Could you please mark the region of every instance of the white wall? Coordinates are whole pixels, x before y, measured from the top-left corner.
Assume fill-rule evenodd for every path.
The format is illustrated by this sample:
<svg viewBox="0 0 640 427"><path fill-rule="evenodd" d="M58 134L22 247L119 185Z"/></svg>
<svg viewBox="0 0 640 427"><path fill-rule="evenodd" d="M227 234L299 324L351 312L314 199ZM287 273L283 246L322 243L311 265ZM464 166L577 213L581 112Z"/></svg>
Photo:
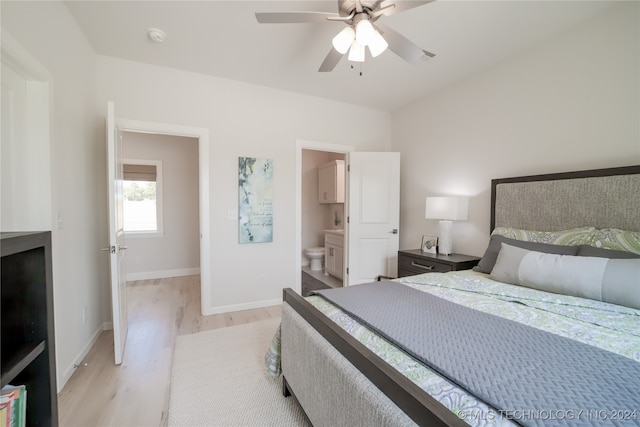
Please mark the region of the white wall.
<svg viewBox="0 0 640 427"><path fill-rule="evenodd" d="M639 2L621 2L609 12L533 49L405 108L393 113L393 150L402 152L401 199L401 249L419 248L421 234L437 235L437 221L424 219L425 197L431 195L470 195L469 221L454 224L454 252L482 255L488 241L490 210L490 180L494 178L640 164L640 61Z"/></svg>
<svg viewBox="0 0 640 427"><path fill-rule="evenodd" d="M295 196L295 171L296 139L302 139L353 146L362 151L388 151L390 147L390 115L384 112L229 80L102 56L98 56L98 75L99 105L114 100L119 118L208 128L210 132L210 195L211 214L210 223L212 248L210 273L211 289L210 313L248 308L280 302L282 287L294 286L296 273ZM240 156L263 157L274 159L274 242L258 244L238 244L237 220L227 218L228 210L238 210L237 163ZM351 125L362 122L371 124L365 127Z"/></svg>
<svg viewBox="0 0 640 427"><path fill-rule="evenodd" d="M104 113L96 111L96 61L95 54L63 4L59 2L8 2L2 1L2 28L10 33L52 76L50 157L51 165L51 211L54 217L50 222L56 224L59 212L62 228L54 227L52 232L53 254L53 271L58 389L62 387L73 371L73 365L87 352L103 325L103 290L108 282L107 257L100 249L108 244L102 224L106 222L106 212L98 209L105 192L104 180L97 171L104 170L104 130L97 124L104 121ZM87 310L87 322L82 321L82 308Z"/></svg>
<svg viewBox="0 0 640 427"><path fill-rule="evenodd" d="M134 132L123 132L123 158L128 159L157 160L162 162L162 186L163 232L162 236L145 237L126 234L127 247L126 258L127 280L137 280L198 274L199 270L199 209L198 190L199 186L198 163L198 140L193 138Z"/></svg>

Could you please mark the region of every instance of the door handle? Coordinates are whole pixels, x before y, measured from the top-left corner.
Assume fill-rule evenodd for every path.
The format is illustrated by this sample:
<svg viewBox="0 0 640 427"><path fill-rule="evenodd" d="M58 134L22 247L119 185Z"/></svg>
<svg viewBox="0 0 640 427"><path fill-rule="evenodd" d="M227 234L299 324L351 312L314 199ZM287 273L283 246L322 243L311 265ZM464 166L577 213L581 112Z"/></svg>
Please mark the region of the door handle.
<svg viewBox="0 0 640 427"><path fill-rule="evenodd" d="M107 251L111 253L111 254L115 254L116 252L116 246L112 246L108 247L99 249L102 251ZM124 246L117 245L117 250L119 251L128 249L128 246Z"/></svg>
<svg viewBox="0 0 640 427"><path fill-rule="evenodd" d="M396 228L392 229L389 233L394 234L398 234L398 229L394 229Z"/></svg>
<svg viewBox="0 0 640 427"><path fill-rule="evenodd" d="M411 266L416 267L427 270L431 270L435 267L434 266L430 265L423 265L415 262L411 262Z"/></svg>

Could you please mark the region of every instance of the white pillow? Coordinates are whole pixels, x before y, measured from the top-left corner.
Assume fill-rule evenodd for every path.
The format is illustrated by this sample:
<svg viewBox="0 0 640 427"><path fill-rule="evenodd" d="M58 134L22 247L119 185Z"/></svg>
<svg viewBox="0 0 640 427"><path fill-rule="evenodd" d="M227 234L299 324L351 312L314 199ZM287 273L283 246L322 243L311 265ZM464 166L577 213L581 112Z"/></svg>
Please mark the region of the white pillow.
<svg viewBox="0 0 640 427"><path fill-rule="evenodd" d="M527 250L503 243L490 277L495 280L549 292L597 300L625 306L640 309L640 259L613 259L551 254Z"/></svg>

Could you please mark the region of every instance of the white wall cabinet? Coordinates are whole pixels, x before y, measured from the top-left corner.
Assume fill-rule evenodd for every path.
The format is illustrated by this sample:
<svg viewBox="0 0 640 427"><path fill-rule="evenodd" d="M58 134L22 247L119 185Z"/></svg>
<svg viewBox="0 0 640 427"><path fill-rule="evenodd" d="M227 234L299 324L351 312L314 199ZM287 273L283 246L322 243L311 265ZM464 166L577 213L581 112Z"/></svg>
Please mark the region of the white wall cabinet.
<svg viewBox="0 0 640 427"><path fill-rule="evenodd" d="M344 258L343 254L344 238L343 232L337 232L327 231L325 234L325 272L330 275L342 280L343 278Z"/></svg>
<svg viewBox="0 0 640 427"><path fill-rule="evenodd" d="M345 197L345 167L344 160L335 160L318 166L318 201L321 203L344 203Z"/></svg>

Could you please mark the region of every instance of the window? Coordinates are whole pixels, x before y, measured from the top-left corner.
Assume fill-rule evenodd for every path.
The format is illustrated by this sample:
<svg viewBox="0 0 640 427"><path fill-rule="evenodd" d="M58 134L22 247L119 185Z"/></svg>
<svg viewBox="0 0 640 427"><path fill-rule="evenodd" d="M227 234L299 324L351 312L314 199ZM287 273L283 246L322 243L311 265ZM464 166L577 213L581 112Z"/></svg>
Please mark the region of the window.
<svg viewBox="0 0 640 427"><path fill-rule="evenodd" d="M124 231L129 235L140 235L146 237L150 235L162 235L163 231L162 210L162 161L137 160L125 160L123 167L123 201Z"/></svg>

